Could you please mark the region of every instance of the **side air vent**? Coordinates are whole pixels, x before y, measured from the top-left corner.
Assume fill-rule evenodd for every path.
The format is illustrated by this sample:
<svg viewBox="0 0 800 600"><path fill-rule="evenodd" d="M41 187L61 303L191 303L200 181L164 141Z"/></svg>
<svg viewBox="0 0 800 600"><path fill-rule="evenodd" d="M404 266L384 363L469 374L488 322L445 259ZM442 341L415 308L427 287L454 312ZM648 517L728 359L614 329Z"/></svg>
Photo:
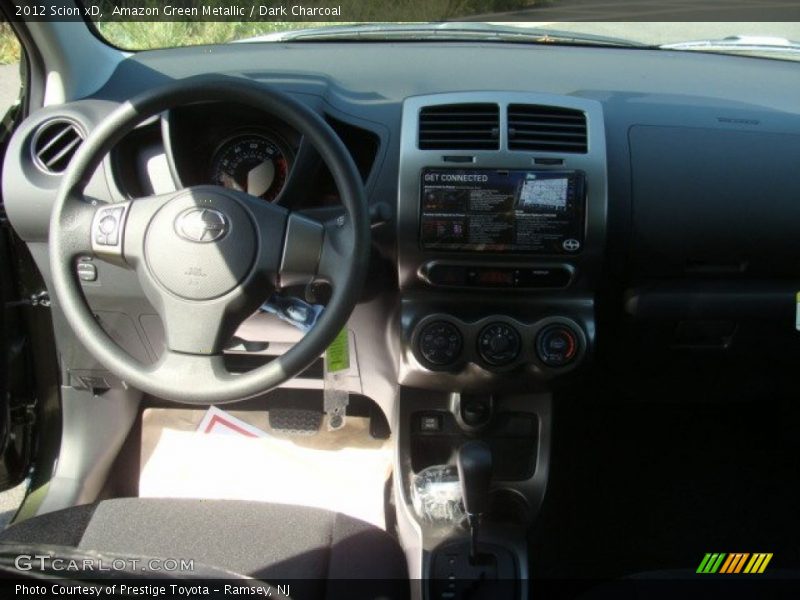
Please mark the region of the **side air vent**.
<svg viewBox="0 0 800 600"><path fill-rule="evenodd" d="M512 104L508 106L508 139L509 149L516 150L568 153L587 153L587 127L585 114L579 110L551 106Z"/></svg>
<svg viewBox="0 0 800 600"><path fill-rule="evenodd" d="M419 148L425 150L499 150L499 105L488 103L474 104L456 104L425 107L421 109L419 119Z"/></svg>
<svg viewBox="0 0 800 600"><path fill-rule="evenodd" d="M65 119L55 119L43 123L34 136L32 146L33 159L37 167L48 174L59 174L63 173L83 141L83 133L73 121Z"/></svg>

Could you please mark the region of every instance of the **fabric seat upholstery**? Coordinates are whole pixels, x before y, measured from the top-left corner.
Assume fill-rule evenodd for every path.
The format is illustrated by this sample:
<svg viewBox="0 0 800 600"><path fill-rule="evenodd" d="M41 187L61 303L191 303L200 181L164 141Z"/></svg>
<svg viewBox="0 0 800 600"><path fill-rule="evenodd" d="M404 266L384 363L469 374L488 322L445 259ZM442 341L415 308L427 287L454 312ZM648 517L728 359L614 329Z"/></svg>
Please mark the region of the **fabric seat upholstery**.
<svg viewBox="0 0 800 600"><path fill-rule="evenodd" d="M0 536L0 541L34 544L57 544L102 552L179 559L191 559L268 581L295 579L303 588L301 596L331 597L328 580L370 579L396 583L407 580L407 569L402 549L392 537L378 528L343 514L305 507L244 501L215 500L123 498L71 508L35 517L8 528Z"/></svg>

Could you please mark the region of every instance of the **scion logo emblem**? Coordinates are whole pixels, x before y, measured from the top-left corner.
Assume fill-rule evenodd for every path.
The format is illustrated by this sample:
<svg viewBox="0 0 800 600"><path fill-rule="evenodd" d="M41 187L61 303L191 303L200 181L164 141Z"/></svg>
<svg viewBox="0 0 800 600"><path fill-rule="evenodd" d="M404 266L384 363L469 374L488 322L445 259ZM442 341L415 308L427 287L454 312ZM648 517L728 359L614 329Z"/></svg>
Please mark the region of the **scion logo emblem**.
<svg viewBox="0 0 800 600"><path fill-rule="evenodd" d="M221 212L215 209L197 208L191 208L179 214L175 221L175 229L178 234L185 239L193 242L202 243L214 242L222 238L229 230L228 218Z"/></svg>

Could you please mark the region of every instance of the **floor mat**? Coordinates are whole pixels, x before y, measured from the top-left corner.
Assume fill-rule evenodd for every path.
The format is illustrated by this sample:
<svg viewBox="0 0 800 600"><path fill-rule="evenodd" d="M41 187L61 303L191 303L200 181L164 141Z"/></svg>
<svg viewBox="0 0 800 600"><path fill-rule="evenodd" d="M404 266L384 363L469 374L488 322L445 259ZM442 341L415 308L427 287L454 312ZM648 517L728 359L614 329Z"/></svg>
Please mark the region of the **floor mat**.
<svg viewBox="0 0 800 600"><path fill-rule="evenodd" d="M143 414L141 470L138 493L143 497L182 497L255 500L317 507L342 512L385 529L384 494L386 482L391 470L391 440L375 440L369 434L369 418L348 417L345 427L332 433L323 429L312 436L285 436L270 429L267 411L230 411L232 415L267 433L263 438L197 433L197 429L206 410L148 409Z"/></svg>

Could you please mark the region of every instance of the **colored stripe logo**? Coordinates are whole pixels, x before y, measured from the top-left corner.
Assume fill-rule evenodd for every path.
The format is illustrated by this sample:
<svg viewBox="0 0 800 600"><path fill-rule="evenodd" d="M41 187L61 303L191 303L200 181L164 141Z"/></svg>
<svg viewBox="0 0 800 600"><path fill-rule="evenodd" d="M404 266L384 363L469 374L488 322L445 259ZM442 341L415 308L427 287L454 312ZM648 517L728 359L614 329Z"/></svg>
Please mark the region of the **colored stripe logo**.
<svg viewBox="0 0 800 600"><path fill-rule="evenodd" d="M757 574L764 573L767 566L773 557L773 553L706 553L696 571L699 574L738 574L742 573L747 574Z"/></svg>

